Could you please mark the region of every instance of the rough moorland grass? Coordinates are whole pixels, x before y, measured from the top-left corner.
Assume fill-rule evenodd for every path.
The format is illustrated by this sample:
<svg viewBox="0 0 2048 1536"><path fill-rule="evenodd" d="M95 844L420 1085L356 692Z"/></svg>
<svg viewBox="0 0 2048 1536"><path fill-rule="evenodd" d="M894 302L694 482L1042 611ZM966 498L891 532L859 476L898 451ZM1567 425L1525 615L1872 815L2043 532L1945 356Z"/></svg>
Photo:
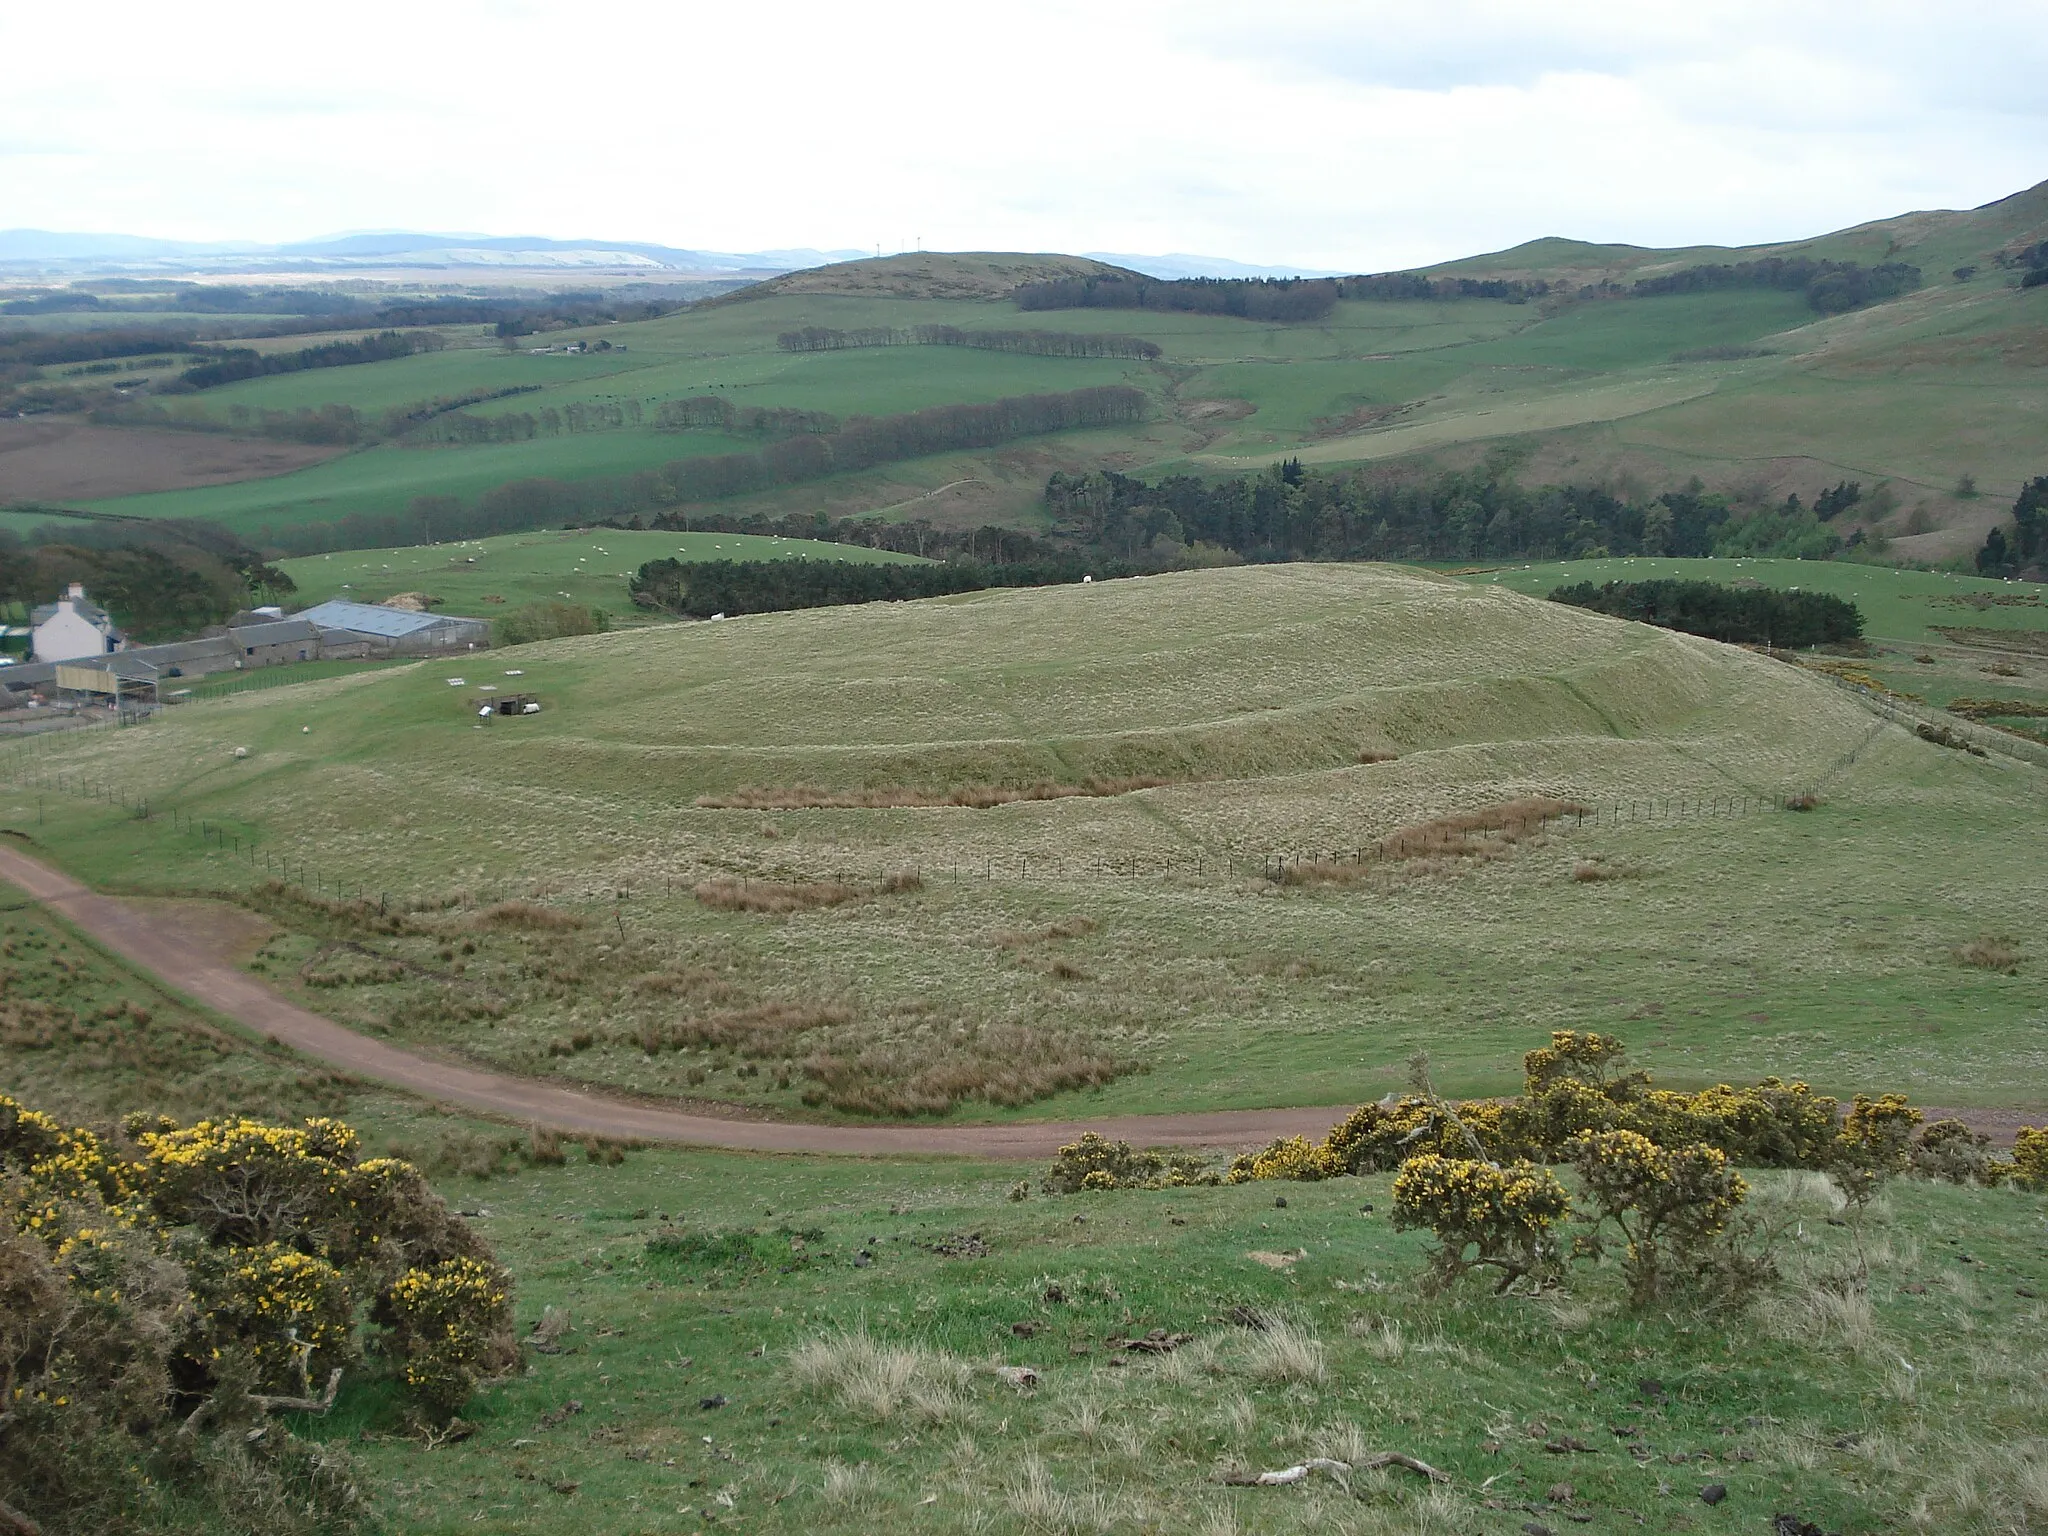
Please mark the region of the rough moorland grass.
<svg viewBox="0 0 2048 1536"><path fill-rule="evenodd" d="M877 1103L842 1063L897 1084L930 1066L917 1103L1027 1029L1146 1069L1105 1082L1094 1068L1018 1080L1091 1085L1088 1106L1119 1110L1333 1102L1399 1087L1407 1055L1429 1049L1453 1093L1503 1092L1551 1027L1616 1031L1674 1084L1805 1075L1836 1094L1896 1087L1931 1105L2030 1101L2044 1063L2027 979L1955 964L1951 950L1984 933L2024 933L2048 895L2020 829L2037 813L2035 768L1935 749L1874 718L1832 684L1738 651L1435 579L1369 569L1287 567L705 625L524 647L522 671L558 708L488 739L451 702L450 667L427 665L190 709L145 729L44 741L5 756L4 823L92 880L139 889L243 888L266 868L166 825L170 806L345 882L439 930L361 939L408 966L394 981L323 989L315 1006L365 1026L509 1067L631 1089L802 1108L807 1060L829 1061L846 1105ZM1042 760L1074 783L1079 757L1119 768L1140 757L1204 779L1120 796L957 808L745 812L697 809L696 795L755 782L842 783L992 783L991 763ZM1354 883L1278 887L1257 877L1268 853L1320 859L1444 817L1537 796L1632 809L1629 820L1552 824L1508 859L1394 860ZM850 1022L771 1059L639 1048L642 1029L771 1004L847 1010ZM698 882L884 887L889 870L921 872L923 889L770 919L696 902ZM476 929L478 912L513 898L580 914L591 924L573 946ZM317 942L347 940L320 905L277 901L282 938L265 973L292 985ZM156 820L22 782L59 771L148 795ZM701 970L729 992L717 1001L628 991L636 976ZM1003 936L1047 933L1077 917L1098 925L1047 953ZM1805 816L1753 808L1795 785L1824 791ZM1357 742L1393 737L1399 760L1358 765ZM1942 901L1928 901L1928 848L1942 849ZM962 1108L1002 1114L1019 1082ZM1575 879L1580 864L1628 870L1625 882ZM1740 797L1752 814L1699 816Z"/></svg>
<svg viewBox="0 0 2048 1536"><path fill-rule="evenodd" d="M855 1163L649 1151L614 1169L575 1164L498 1181L481 1224L521 1278L520 1319L574 1318L532 1371L472 1403L473 1438L435 1450L386 1433L392 1409L372 1396L348 1397L316 1432L349 1441L378 1482L378 1510L396 1534L442 1530L480 1510L495 1528L530 1534L742 1524L771 1531L862 1532L901 1523L937 1531L1156 1530L1512 1533L1589 1514L1592 1529L1766 1528L1781 1510L1830 1530L2025 1531L2048 1516L2042 1373L2048 1338L2037 1243L2043 1196L1900 1182L1857 1229L1829 1225L1838 1208L1810 1175L1758 1175L1756 1198L1788 1217L1783 1284L1746 1314L1626 1313L1614 1271L1582 1267L1568 1291L1501 1301L1477 1286L1430 1298L1419 1288L1423 1238L1389 1229L1385 1179L1293 1187L1282 1210L1265 1186L1006 1200L1014 1169L907 1162ZM1390 1450L1450 1472L1442 1487L1401 1469L1277 1488L1231 1488L1224 1477ZM760 1232L778 1224L800 1236L754 1239L763 1261L678 1263L664 1234ZM1159 1354L1121 1347L1153 1330L1193 1340ZM1256 1251L1301 1255L1277 1270L1247 1257ZM1728 1495L1711 1514L1698 1494L1715 1483Z"/></svg>
<svg viewBox="0 0 2048 1536"><path fill-rule="evenodd" d="M696 802L700 808L767 810L802 809L885 809L959 807L982 809L1024 802L1121 795L1137 790L1161 787L1172 781L1152 776L1117 779L1091 779L1081 784L1038 783L1019 786L972 784L942 790L890 787L835 791L804 785L776 788L743 787L727 795L700 796Z"/></svg>

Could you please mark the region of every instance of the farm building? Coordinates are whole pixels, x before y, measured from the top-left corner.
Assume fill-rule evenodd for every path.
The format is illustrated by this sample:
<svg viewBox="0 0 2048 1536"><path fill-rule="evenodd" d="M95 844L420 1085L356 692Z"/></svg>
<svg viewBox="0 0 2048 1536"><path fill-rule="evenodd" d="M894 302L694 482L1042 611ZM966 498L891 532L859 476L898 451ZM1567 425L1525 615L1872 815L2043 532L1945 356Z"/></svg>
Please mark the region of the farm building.
<svg viewBox="0 0 2048 1536"><path fill-rule="evenodd" d="M485 646L489 641L489 624L485 620L411 611L333 599L293 615L294 620L311 623L326 635L336 631L366 644L370 655L420 655Z"/></svg>
<svg viewBox="0 0 2048 1536"><path fill-rule="evenodd" d="M228 628L227 636L239 658L239 664L246 667L275 665L324 658L323 633L320 627L300 617L276 619Z"/></svg>
<svg viewBox="0 0 2048 1536"><path fill-rule="evenodd" d="M53 603L34 608L31 617L33 655L36 662L55 662L102 656L122 650L126 641L108 614L88 599L81 583L71 583L65 596Z"/></svg>

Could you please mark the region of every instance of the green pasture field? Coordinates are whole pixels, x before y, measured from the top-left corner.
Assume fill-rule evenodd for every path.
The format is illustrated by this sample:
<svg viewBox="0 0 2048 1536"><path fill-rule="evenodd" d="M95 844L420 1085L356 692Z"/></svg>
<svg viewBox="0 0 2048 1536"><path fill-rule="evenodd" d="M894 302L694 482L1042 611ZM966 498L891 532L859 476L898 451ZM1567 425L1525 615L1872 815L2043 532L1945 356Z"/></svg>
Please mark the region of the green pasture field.
<svg viewBox="0 0 2048 1536"><path fill-rule="evenodd" d="M1392 1230L1387 1177L1049 1197L1037 1187L1040 1166L950 1159L779 1157L661 1148L531 1167L525 1130L448 1114L306 1065L162 992L33 907L10 899L0 917L9 986L34 995L64 1038L45 1040L12 1013L0 1035L0 1090L72 1122L105 1125L125 1112L346 1116L369 1152L418 1161L511 1270L519 1334L554 1313L556 1343L463 1407L468 1434L437 1442L411 1426L377 1357L352 1365L333 1413L289 1427L348 1456L379 1528L404 1536L483 1528L532 1536L729 1529L865 1533L883 1525L1016 1536L1053 1530L1514 1533L1550 1520L1676 1531L1749 1531L1780 1511L1844 1532L1915 1526L1988 1535L2032 1528L2046 1509L2039 1438L2047 1341L2039 1195L1900 1180L1854 1223L1816 1175L1752 1172L1750 1206L1775 1226L1778 1281L1741 1313L1672 1306L1628 1314L1612 1264L1577 1266L1566 1286L1538 1297L1493 1297L1477 1282L1434 1296L1421 1286L1426 1236ZM1449 1476L1440 1486L1398 1468L1277 1488L1228 1487L1223 1480L1324 1456L1356 1463L1385 1450L1419 1458ZM215 946L258 946L248 916L186 900L161 909ZM1122 1348L1156 1329L1176 1342L1162 1354ZM1001 1379L1003 1366L1035 1371L1029 1391Z"/></svg>
<svg viewBox="0 0 2048 1536"><path fill-rule="evenodd" d="M1408 1055L1427 1049L1453 1092L1501 1092L1551 1028L1619 1029L1660 1074L1687 1085L1796 1074L1838 1094L1897 1087L1930 1104L2035 1105L2048 1055L2032 941L2048 875L2023 832L2039 818L2041 770L2004 753L1980 759L1919 741L1831 682L1781 662L1452 579L1371 566L1254 568L667 627L528 646L503 656L544 704L539 716L479 727L468 703L501 662L432 663L188 707L142 729L41 740L6 756L5 823L87 878L137 889L248 889L269 877L474 912L508 895L563 907L586 924L546 938L569 990L536 979L520 937L484 934L457 990L492 1000L487 1024L428 982L437 939L348 933L285 903L270 973L291 988L331 941L383 944L418 969L355 974L306 994L322 1012L516 1071L800 1113L868 1114L914 1106L970 1118L1344 1102L1398 1088ZM1303 886L1260 878L1266 856L1350 853L1401 827L1534 794L1601 809L1528 840ZM864 791L1166 779L1157 789L997 805L863 808ZM718 877L848 886L842 903L782 917L705 906L691 892ZM719 808L699 800L803 787L844 797L837 809ZM727 1035L673 1048L707 1014L789 1031L740 1051ZM2003 936L2028 953L2013 976L1957 960L1971 940ZM57 776L118 791L112 802L45 791ZM238 852L181 827L193 816L234 833ZM1802 790L1824 801L1806 814L1770 808ZM145 823L119 809L141 797L158 813ZM891 872L923 880L882 894Z"/></svg>
<svg viewBox="0 0 2048 1536"><path fill-rule="evenodd" d="M2029 457L2048 409L2030 339L2048 330L2048 298L1972 282L1936 285L1865 312L1819 319L1796 293L1739 291L1602 302L1346 302L1318 323L1276 325L1149 311L1020 312L1007 302L784 294L525 340L547 344L606 339L622 350L572 355L470 346L389 362L249 380L183 400L176 407L225 421L231 409L306 409L333 402L371 413L423 400L531 384L537 391L473 406L481 415L634 401L647 421L663 401L716 392L742 404L871 415L1105 382L1133 382L1156 398L1156 420L1142 428L1104 434L1091 459L1141 471L1239 472L1285 455L1332 463L1438 459L1505 441L1560 450L1541 457L1543 475L1584 482L1617 471L1674 484L1699 473L1721 488L1787 481L1810 491L1834 478L1889 479L1907 502L1924 502L1937 528L1978 516L1943 493L1965 472L1999 497L2042 468ZM385 458L348 471L332 466L232 489L219 512L238 528L326 520L349 508L322 476L375 481L359 505L384 510L420 494L468 494L521 477L599 473L592 437L617 442L621 468L688 453L706 439L620 431ZM774 336L791 328L920 325L1139 333L1165 349L1161 363L1028 357L951 348L881 348L817 354L781 353ZM767 500L782 510L827 494L856 512L897 499L898 486L871 477L778 493ZM197 515L214 495L181 492L106 501L102 508L155 516ZM1764 356L1676 361L1711 348L1758 349ZM969 474L990 472L1008 451L968 456ZM1200 404L1240 401L1251 413L1219 416Z"/></svg>
<svg viewBox="0 0 2048 1536"><path fill-rule="evenodd" d="M2048 591L2037 584L1839 561L1627 557L1576 561L1507 564L1484 568L1462 568L1453 573L1468 581L1541 597L1566 584L1665 579L1752 582L1768 587L1820 592L1854 601L1862 613L1868 637L1905 644L1943 641L1937 627L2048 632Z"/></svg>
<svg viewBox="0 0 2048 1536"><path fill-rule="evenodd" d="M571 435L509 444L418 448L384 445L361 449L284 476L130 497L90 505L134 515L169 518L199 517L244 534L309 521L332 521L356 512L396 512L425 494L471 498L511 480L546 476L569 480L649 469L675 459L755 449L759 443L710 432L671 433L635 430Z"/></svg>
<svg viewBox="0 0 2048 1536"><path fill-rule="evenodd" d="M325 554L284 561L280 566L299 586L293 603L304 606L336 597L377 603L397 593L424 589L441 599L447 611L489 615L494 605L561 600L629 612L625 582L642 564L655 559L724 560L811 559L919 563L916 557L843 544L731 534L664 533L601 529L572 532L541 531L446 544Z"/></svg>

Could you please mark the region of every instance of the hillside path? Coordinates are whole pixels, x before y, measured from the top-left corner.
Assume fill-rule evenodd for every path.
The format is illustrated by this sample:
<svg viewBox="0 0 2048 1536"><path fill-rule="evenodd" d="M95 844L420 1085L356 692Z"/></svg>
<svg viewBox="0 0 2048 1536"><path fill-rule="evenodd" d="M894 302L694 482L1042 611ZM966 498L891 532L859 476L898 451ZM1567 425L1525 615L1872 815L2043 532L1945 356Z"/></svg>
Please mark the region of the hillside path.
<svg viewBox="0 0 2048 1536"><path fill-rule="evenodd" d="M69 875L0 842L0 876L139 969L216 1012L342 1072L487 1115L616 1138L754 1151L864 1155L953 1155L993 1159L1044 1160L1088 1130L1136 1145L1237 1149L1289 1135L1321 1136L1352 1107L1345 1105L1131 1115L1094 1120L971 1125L858 1126L795 1122L700 1113L507 1074L411 1051L374 1039L308 1010L194 942L191 928L147 906L94 892ZM2048 1113L2008 1109L1927 1109L1927 1120L1956 1117L2008 1147L2019 1125L2048 1123Z"/></svg>
<svg viewBox="0 0 2048 1536"><path fill-rule="evenodd" d="M140 904L97 893L69 875L0 842L0 876L104 946L184 996L345 1073L484 1114L610 1137L760 1151L884 1155L946 1154L987 1158L1044 1160L1088 1130L1141 1145L1237 1147L1296 1133L1321 1136L1346 1107L1327 1107L1124 1116L1100 1120L952 1126L853 1126L724 1117L688 1111L506 1074L407 1050L356 1032L290 1001L268 985L192 944L189 930Z"/></svg>

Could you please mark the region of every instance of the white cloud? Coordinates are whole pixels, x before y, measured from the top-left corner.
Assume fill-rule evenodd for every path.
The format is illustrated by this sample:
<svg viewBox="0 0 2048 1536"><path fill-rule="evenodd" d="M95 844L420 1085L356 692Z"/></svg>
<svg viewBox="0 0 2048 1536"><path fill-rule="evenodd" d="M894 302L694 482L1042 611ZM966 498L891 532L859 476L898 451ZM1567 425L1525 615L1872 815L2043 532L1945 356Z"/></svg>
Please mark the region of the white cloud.
<svg viewBox="0 0 2048 1536"><path fill-rule="evenodd" d="M1977 204L2040 178L2048 11L2000 0L1964 8L1744 0L1532 7L1500 0L1383 3L1045 0L1025 9L901 0L875 7L797 0L770 9L674 0L365 0L344 10L205 0L174 8L106 0L86 24L52 6L0 11L0 57L26 61L0 99L0 223L201 238L299 239L344 228L406 227L642 239L727 250L812 245L1199 251L1322 267L1376 269L1467 253L1551 232L1655 244L1787 238L1916 207Z"/></svg>

